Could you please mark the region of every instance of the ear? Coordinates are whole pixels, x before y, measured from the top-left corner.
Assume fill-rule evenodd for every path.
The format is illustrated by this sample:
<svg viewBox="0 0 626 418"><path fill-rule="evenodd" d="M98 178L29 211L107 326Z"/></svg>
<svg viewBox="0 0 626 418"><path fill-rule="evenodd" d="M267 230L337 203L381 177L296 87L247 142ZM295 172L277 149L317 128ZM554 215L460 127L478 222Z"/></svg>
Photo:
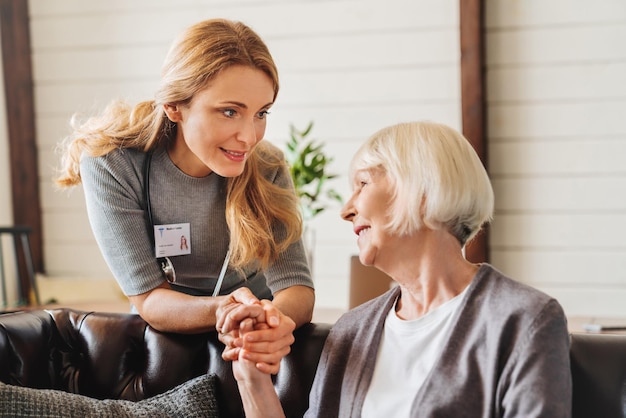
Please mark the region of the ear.
<svg viewBox="0 0 626 418"><path fill-rule="evenodd" d="M165 113L170 121L176 123L181 121L182 119L182 115L180 110L180 106L176 104L164 104L163 107Z"/></svg>

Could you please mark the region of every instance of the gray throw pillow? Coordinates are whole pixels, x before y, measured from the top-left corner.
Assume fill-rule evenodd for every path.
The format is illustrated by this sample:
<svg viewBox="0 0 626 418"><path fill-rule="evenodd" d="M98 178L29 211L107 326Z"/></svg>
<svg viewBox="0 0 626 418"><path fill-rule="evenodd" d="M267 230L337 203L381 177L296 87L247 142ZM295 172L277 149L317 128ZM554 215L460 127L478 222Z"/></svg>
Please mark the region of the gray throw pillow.
<svg viewBox="0 0 626 418"><path fill-rule="evenodd" d="M44 417L49 418L56 417L60 418L73 417L81 418L94 417L109 417L113 418L126 417L144 417L148 418L163 417L190 417L215 418L219 417L217 400L215 394L217 378L215 375L202 375L186 382L162 394L137 402L122 400L101 400L57 390L43 389L36 389L5 384L0 381L0 417Z"/></svg>

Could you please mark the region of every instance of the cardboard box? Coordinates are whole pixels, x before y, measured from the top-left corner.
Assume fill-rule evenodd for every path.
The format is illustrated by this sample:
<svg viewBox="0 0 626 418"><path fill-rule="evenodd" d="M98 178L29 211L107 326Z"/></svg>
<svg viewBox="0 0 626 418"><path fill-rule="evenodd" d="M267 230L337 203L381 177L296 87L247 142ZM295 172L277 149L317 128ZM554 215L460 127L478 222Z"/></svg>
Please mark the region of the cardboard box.
<svg viewBox="0 0 626 418"><path fill-rule="evenodd" d="M370 266L364 266L359 260L358 256L351 256L350 277L349 306L349 310L386 292L396 284L388 275L374 267Z"/></svg>

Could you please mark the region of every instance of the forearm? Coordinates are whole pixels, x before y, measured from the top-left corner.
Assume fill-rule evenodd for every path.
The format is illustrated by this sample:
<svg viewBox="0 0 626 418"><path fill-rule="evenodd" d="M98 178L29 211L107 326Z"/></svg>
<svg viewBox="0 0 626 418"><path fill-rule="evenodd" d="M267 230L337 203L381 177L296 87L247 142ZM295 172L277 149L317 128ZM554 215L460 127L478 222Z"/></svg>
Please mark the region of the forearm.
<svg viewBox="0 0 626 418"><path fill-rule="evenodd" d="M273 304L279 309L281 313L291 318L295 323L297 328L307 323L311 322L313 314L315 299L315 294L314 289L306 286L292 286L276 293L274 297Z"/></svg>
<svg viewBox="0 0 626 418"><path fill-rule="evenodd" d="M253 384L243 381L238 381L238 386L244 409L246 418L264 418L271 417L280 418L285 416L282 406L271 381L270 375L265 375L267 378L261 383L257 382Z"/></svg>
<svg viewBox="0 0 626 418"><path fill-rule="evenodd" d="M273 384L270 374L266 374L259 370L254 362L245 359L244 351L242 349L237 360L233 362L233 374L237 382L245 413L246 418L258 418L273 417L280 418L285 416L283 409ZM251 318L247 318L240 322L240 331L242 335L246 335L253 330L256 325L261 325Z"/></svg>
<svg viewBox="0 0 626 418"><path fill-rule="evenodd" d="M145 294L134 296L129 298L144 320L157 330L166 332L189 333L199 333L214 330L216 322L216 311L220 302L225 297L202 297L189 295L164 287L159 287Z"/></svg>

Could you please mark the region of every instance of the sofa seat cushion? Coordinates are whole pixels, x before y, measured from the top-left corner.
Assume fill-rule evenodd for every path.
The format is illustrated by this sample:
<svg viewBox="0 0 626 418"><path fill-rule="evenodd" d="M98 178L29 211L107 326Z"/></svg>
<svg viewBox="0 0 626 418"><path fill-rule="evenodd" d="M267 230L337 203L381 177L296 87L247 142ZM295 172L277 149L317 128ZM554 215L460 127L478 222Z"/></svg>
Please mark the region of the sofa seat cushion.
<svg viewBox="0 0 626 418"><path fill-rule="evenodd" d="M5 384L0 382L0 417L78 417L82 418L91 417L144 417L148 418L159 417L219 417L218 406L215 394L217 379L215 375L202 375L177 386L166 392L147 399L135 402L126 400L105 399L101 400L58 390L44 389L36 389Z"/></svg>

